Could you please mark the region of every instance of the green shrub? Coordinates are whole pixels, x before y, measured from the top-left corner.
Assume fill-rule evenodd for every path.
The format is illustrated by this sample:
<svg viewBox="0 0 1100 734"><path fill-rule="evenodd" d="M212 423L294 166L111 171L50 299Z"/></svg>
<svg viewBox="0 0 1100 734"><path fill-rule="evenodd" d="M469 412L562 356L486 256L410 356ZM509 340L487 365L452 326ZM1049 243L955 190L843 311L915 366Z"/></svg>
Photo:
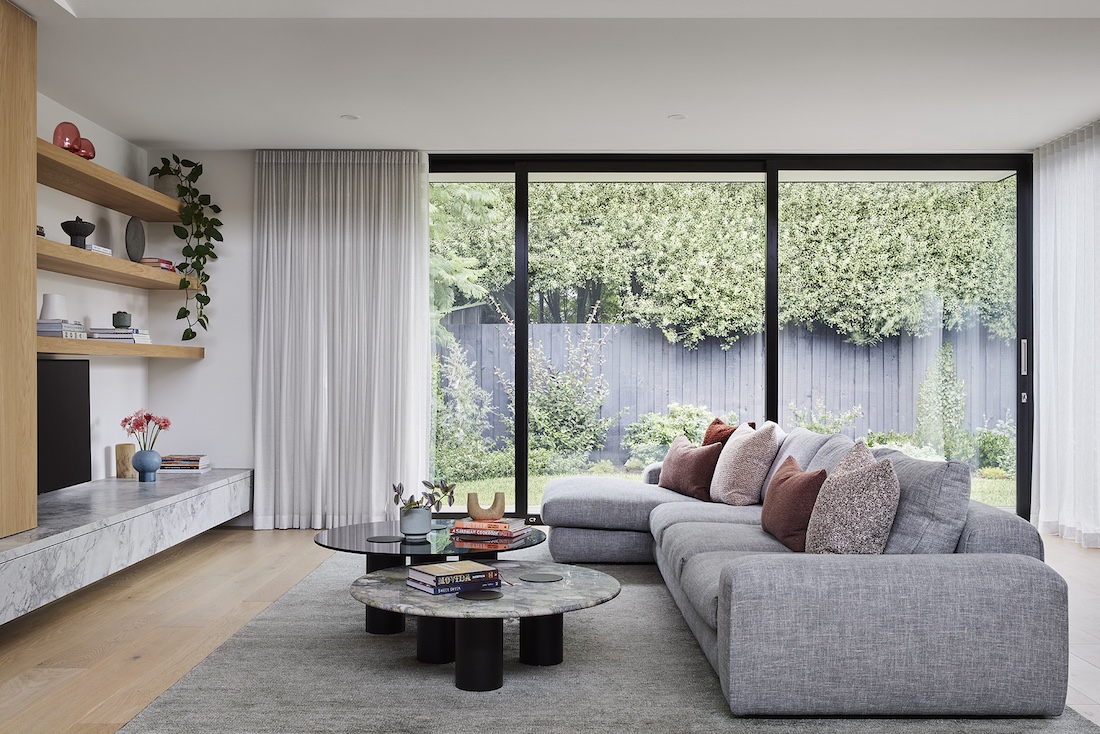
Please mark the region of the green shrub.
<svg viewBox="0 0 1100 734"><path fill-rule="evenodd" d="M877 432L869 430L863 440L866 446L873 447L887 445L912 444L915 445L914 434L901 433L890 430L883 432Z"/></svg>
<svg viewBox="0 0 1100 734"><path fill-rule="evenodd" d="M624 469L628 472L640 472L646 465L644 462L636 458L629 458L624 464Z"/></svg>
<svg viewBox="0 0 1100 734"><path fill-rule="evenodd" d="M645 413L629 426L622 441L622 446L630 452L630 457L643 465L662 460L676 437L683 435L696 444L701 443L706 428L714 418L709 409L704 406L683 405L674 402L668 406L667 414ZM738 419L736 414L731 413L727 422L735 424Z"/></svg>
<svg viewBox="0 0 1100 734"><path fill-rule="evenodd" d="M826 408L824 400L818 399L813 408L799 409L793 402L788 406L792 414L795 425L820 434L828 434L839 433L863 415L861 406L857 405L848 410L835 414Z"/></svg>
<svg viewBox="0 0 1100 734"><path fill-rule="evenodd" d="M591 465L588 470L588 474L599 475L610 475L616 473L615 467L613 465L610 460L602 460Z"/></svg>
<svg viewBox="0 0 1100 734"><path fill-rule="evenodd" d="M1016 429L1012 420L1009 418L1005 420L999 420L994 428L983 427L976 431L976 438L978 457L978 466L982 468L995 468L1001 470L1010 476L1014 476L1016 467Z"/></svg>
<svg viewBox="0 0 1100 734"><path fill-rule="evenodd" d="M1009 473L998 467L990 466L979 469L978 474L982 479L998 480L1011 479Z"/></svg>
<svg viewBox="0 0 1100 734"><path fill-rule="evenodd" d="M936 360L927 370L919 388L915 444L930 447L948 459L974 464L976 450L974 438L963 426L965 415L966 395L964 383L957 378L955 361L951 344L947 343L942 345Z"/></svg>

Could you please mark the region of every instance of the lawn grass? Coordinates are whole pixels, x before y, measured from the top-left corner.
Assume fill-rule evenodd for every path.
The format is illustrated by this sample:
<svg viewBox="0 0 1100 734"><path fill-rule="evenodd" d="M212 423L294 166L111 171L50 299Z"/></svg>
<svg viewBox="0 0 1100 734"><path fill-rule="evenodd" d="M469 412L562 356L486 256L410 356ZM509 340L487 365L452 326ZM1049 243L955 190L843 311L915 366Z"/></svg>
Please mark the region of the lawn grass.
<svg viewBox="0 0 1100 734"><path fill-rule="evenodd" d="M1002 479L987 479L973 475L971 485L971 498L978 501L997 507L1016 508L1016 482L1014 478Z"/></svg>

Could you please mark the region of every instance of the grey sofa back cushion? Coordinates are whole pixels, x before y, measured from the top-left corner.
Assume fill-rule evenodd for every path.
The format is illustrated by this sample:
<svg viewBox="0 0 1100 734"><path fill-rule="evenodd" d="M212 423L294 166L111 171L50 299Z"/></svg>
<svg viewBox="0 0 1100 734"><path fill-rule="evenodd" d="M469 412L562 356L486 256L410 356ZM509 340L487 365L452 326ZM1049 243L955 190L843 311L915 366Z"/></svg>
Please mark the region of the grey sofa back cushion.
<svg viewBox="0 0 1100 734"><path fill-rule="evenodd" d="M927 461L915 459L895 450L887 449L874 449L876 459L889 459L900 482L900 498L894 524L884 552L888 554L953 553L958 545L969 507L970 485L970 467L960 462Z"/></svg>
<svg viewBox="0 0 1100 734"><path fill-rule="evenodd" d="M762 497L766 495L767 489L779 468L788 457L793 456L800 467L807 467L825 443L829 440L830 436L816 433L800 427L792 430L782 442L763 483L762 490Z"/></svg>
<svg viewBox="0 0 1100 734"><path fill-rule="evenodd" d="M828 436L826 441L819 449L806 467L805 471L816 471L824 469L828 474L832 474L834 470L853 448L855 443L850 437L840 434L833 434Z"/></svg>

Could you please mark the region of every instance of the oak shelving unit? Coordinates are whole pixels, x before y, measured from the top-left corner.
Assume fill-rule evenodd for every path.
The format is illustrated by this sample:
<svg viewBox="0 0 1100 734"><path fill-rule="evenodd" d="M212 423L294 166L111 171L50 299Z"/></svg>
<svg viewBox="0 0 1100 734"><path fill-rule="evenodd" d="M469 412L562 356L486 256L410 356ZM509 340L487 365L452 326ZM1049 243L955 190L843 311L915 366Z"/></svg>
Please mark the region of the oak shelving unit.
<svg viewBox="0 0 1100 734"><path fill-rule="evenodd" d="M102 167L38 138L37 143L37 183L149 222L176 222L181 205L178 201ZM93 280L148 290L178 290L182 276L151 267L35 237L37 269ZM37 354L203 359L204 347L123 343L85 339L76 340L37 336L36 341Z"/></svg>

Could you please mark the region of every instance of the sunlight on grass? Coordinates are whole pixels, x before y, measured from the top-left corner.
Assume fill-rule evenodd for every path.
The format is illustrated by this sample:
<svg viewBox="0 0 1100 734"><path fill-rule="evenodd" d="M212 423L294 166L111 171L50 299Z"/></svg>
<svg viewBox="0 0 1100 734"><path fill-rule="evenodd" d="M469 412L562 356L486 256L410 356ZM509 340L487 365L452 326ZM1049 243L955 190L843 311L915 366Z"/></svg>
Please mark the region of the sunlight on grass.
<svg viewBox="0 0 1100 734"><path fill-rule="evenodd" d="M455 493L456 511L463 511L468 492L476 492L481 506L488 506L493 500L496 492L504 492L506 497L506 506L511 513L515 508L515 481L513 477L505 477L473 481L459 482ZM529 477L528 494L528 507L533 513L541 506L543 494L547 483L552 479L565 475L534 475ZM641 481L641 473L617 473L612 475L602 475L631 480Z"/></svg>
<svg viewBox="0 0 1100 734"><path fill-rule="evenodd" d="M987 479L974 475L971 482L971 498L978 501L997 507L1003 507L1016 508L1016 479Z"/></svg>

